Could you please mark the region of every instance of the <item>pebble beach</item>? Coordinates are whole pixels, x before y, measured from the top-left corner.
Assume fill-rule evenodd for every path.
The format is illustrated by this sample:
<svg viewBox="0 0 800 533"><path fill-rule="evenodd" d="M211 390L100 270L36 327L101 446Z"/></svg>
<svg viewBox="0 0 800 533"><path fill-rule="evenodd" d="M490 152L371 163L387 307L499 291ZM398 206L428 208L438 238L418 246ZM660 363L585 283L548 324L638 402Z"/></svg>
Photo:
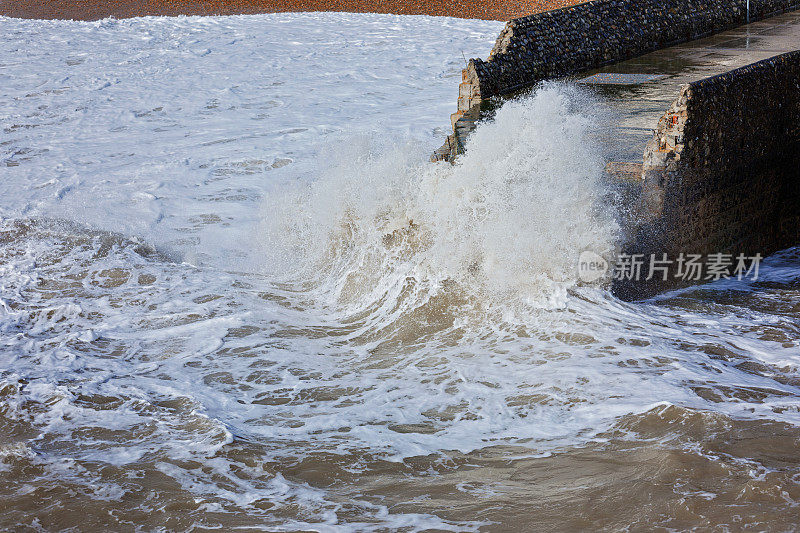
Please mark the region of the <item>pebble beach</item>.
<svg viewBox="0 0 800 533"><path fill-rule="evenodd" d="M229 15L286 12L315 12L320 11L445 16L469 19L506 20L539 12L566 7L582 2L575 0L495 0L491 2L480 2L472 0L232 0L120 0L100 1L56 0L45 2L34 0L7 0L0 4L0 15L21 18L83 20L96 20L109 17L124 18L147 16L206 15Z"/></svg>

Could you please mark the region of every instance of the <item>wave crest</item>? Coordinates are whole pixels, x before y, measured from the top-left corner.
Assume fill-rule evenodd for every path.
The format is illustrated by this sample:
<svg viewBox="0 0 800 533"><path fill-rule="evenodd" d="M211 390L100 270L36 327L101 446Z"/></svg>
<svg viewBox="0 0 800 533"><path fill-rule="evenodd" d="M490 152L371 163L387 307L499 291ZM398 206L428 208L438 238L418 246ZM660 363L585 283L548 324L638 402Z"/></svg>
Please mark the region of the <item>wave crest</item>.
<svg viewBox="0 0 800 533"><path fill-rule="evenodd" d="M580 252L587 250L607 255L613 248L619 230L612 208L603 204L603 159L593 135L599 127L592 99L581 90L558 84L547 84L529 96L503 104L492 120L480 124L469 140L467 150L455 165L422 162L422 148L414 145L383 145L373 139L360 138L336 149L326 170L312 182L283 188L268 199L261 234L267 260L265 270L318 295L325 294L324 305L355 312L382 307L416 309L444 291L465 303L521 303L527 306L552 308L563 306L569 288L576 284L575 266Z"/></svg>

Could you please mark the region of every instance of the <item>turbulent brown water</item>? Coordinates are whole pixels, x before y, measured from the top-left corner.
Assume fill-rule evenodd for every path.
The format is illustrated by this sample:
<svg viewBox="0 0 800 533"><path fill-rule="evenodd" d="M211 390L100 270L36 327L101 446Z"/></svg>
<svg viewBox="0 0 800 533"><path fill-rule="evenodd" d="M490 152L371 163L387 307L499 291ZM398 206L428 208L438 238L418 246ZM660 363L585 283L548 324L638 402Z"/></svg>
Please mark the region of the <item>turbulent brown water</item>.
<svg viewBox="0 0 800 533"><path fill-rule="evenodd" d="M800 491L797 415L797 374L785 361L796 357L799 253L787 252L771 259L761 282L692 290L655 303L623 304L601 294L574 295L566 310L547 311L543 325L497 322L469 331L452 323L467 303L444 295L375 334L368 315L339 323L316 320L293 302L298 295L273 289L260 277L205 272L175 263L139 243L59 225L17 221L2 228L5 291L16 281L21 289L12 299L5 292L3 399L0 413L3 525L11 530L189 529L372 530L481 529L490 531L632 529L793 530ZM8 279L12 265L28 280ZM265 316L254 308L283 309ZM34 271L30 248L39 248Z"/></svg>
<svg viewBox="0 0 800 533"><path fill-rule="evenodd" d="M323 14L206 19L149 19L91 24L0 21L3 69L0 218L0 529L19 531L195 531L216 530L319 531L791 531L796 529L800 494L800 249L789 249L765 260L757 279L723 280L642 302L622 303L602 287L576 283L579 252L611 253L620 233L603 179L604 153L596 146L600 101L574 88L554 84L499 109L494 121L480 126L459 166L422 163L440 132L413 133L436 118L391 115L392 142L374 134L402 87L408 100L447 96L459 63L419 70L416 62L374 66L375 50L418 49L434 33L455 47L489 40L496 29L473 21L443 23L434 19ZM319 43L308 54L294 43L312 29ZM334 54L337 64L360 65L328 81ZM272 77L264 81L263 57L276 57ZM340 109L330 110L330 93L341 87ZM421 51L432 65L442 50L432 46ZM352 132L366 119L373 120L363 136ZM410 76L397 82L397 64Z"/></svg>

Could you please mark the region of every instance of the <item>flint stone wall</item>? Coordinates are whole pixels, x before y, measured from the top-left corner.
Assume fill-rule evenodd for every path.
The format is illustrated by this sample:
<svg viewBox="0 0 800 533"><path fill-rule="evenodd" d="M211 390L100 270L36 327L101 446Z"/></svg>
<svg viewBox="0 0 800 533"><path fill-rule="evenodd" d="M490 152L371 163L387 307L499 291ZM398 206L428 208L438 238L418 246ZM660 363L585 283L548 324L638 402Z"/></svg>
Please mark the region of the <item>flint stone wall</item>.
<svg viewBox="0 0 800 533"><path fill-rule="evenodd" d="M625 253L662 256L665 252L673 261L680 254L724 254L766 255L800 243L800 51L793 51L683 86L679 96L660 121L644 155L639 221L628 240ZM673 271L668 282L617 284L614 292L626 298L647 296L682 284L674 281Z"/></svg>
<svg viewBox="0 0 800 533"><path fill-rule="evenodd" d="M531 15L509 21L501 32L487 60L471 59L463 73L459 92L457 112L451 116L454 132L442 148L433 155L434 160L451 160L463 150L464 137L475 124L471 117L482 101L533 86L540 81L569 75L627 59L682 42L696 39L747 23L747 0L595 0L570 7ZM799 0L750 0L750 22L796 8Z"/></svg>

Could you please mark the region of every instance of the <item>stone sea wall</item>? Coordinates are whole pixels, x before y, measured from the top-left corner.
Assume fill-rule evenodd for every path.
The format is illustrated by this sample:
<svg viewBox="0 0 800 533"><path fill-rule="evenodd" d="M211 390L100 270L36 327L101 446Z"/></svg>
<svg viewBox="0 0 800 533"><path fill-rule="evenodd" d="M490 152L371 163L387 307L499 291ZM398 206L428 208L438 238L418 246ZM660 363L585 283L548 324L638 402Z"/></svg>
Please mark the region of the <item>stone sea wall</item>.
<svg viewBox="0 0 800 533"><path fill-rule="evenodd" d="M800 243L800 51L793 51L683 86L679 96L661 119L644 153L639 222L629 238L625 253L677 257L681 254L766 255ZM616 292L624 297L645 296L679 284L672 281L668 287L656 280L651 283L618 284Z"/></svg>
<svg viewBox="0 0 800 533"><path fill-rule="evenodd" d="M508 94L534 85L540 81L573 74L640 55L678 43L700 38L747 22L747 0L594 0L582 4L511 20L505 26L487 60L471 59L463 73L459 91L457 111L451 118L454 131L443 147L434 154L433 160L450 160L463 150L464 136L471 130L481 104L491 97ZM795 8L798 0L750 0L750 21L757 20Z"/></svg>

